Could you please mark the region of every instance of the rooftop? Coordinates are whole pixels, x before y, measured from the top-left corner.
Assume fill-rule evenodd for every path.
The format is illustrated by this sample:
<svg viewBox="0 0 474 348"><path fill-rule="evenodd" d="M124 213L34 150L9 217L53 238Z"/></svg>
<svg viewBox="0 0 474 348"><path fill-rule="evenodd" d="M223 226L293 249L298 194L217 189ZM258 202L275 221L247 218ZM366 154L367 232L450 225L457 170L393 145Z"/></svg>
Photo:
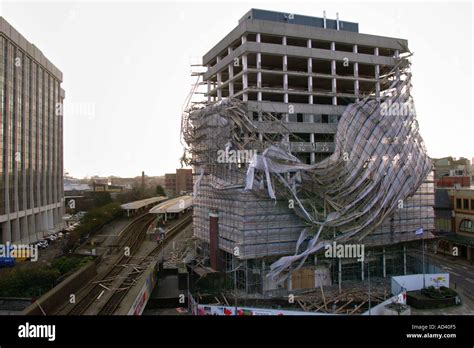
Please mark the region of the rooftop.
<svg viewBox="0 0 474 348"><path fill-rule="evenodd" d="M6 20L6 19L0 16L0 33L10 40L39 64L43 66L47 70L51 73L59 80L62 82L63 78L62 73L50 60L45 57L41 50L31 43L22 35L11 25Z"/></svg>
<svg viewBox="0 0 474 348"><path fill-rule="evenodd" d="M248 19L263 20L285 23L303 25L322 28L355 32L358 32L358 23L338 20L296 14L257 9L252 9L239 20L239 24ZM325 21L327 25L323 25ZM339 23L339 30L338 27L338 21Z"/></svg>
<svg viewBox="0 0 474 348"><path fill-rule="evenodd" d="M168 198L164 196L160 196L158 197L154 197L137 201L131 202L124 204L121 205L121 208L125 210L130 210L139 209L148 205L151 204L155 203L160 202L167 199Z"/></svg>
<svg viewBox="0 0 474 348"><path fill-rule="evenodd" d="M191 196L181 196L162 203L152 208L149 213L153 214L168 213L177 213L182 211L192 206L193 200Z"/></svg>

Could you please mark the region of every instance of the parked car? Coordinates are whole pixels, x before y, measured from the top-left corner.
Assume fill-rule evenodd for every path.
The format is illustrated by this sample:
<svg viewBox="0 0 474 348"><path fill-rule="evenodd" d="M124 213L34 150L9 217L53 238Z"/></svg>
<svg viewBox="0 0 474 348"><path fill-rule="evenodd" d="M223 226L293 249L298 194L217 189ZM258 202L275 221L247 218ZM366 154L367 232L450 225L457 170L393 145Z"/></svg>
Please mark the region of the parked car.
<svg viewBox="0 0 474 348"><path fill-rule="evenodd" d="M49 235L43 239L47 240L48 242L52 242L56 240L57 239L56 237L52 235Z"/></svg>

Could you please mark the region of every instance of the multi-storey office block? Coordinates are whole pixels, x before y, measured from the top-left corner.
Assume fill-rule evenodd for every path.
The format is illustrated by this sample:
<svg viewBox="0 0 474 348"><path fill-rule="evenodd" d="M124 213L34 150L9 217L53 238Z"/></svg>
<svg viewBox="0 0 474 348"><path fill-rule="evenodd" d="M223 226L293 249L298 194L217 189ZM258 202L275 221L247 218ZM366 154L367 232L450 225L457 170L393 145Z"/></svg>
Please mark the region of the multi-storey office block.
<svg viewBox="0 0 474 348"><path fill-rule="evenodd" d="M61 226L63 211L63 128L62 103L65 91L61 88L62 74L42 53L36 46L30 43L0 16L0 117L1 121L0 162L0 237L2 242L28 243L38 239Z"/></svg>

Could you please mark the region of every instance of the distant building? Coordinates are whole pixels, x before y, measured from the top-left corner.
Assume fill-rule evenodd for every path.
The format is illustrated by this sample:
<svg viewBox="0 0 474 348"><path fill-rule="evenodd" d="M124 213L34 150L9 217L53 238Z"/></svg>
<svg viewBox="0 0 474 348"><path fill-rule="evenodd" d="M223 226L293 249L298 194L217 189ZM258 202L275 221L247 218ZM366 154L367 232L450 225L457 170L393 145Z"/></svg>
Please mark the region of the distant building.
<svg viewBox="0 0 474 348"><path fill-rule="evenodd" d="M471 177L469 176L444 176L438 179L435 179L435 183L437 188L445 188L466 187L470 187L471 185Z"/></svg>
<svg viewBox="0 0 474 348"><path fill-rule="evenodd" d="M458 256L470 260L474 260L474 188L459 188L448 190L454 211L452 215L452 231L455 233L450 233L442 236L441 240L438 245L441 250L454 256ZM459 255L455 255L456 251Z"/></svg>
<svg viewBox="0 0 474 348"><path fill-rule="evenodd" d="M458 160L454 157L443 157L445 158L433 159L435 175L435 180L445 176L466 176L471 177L472 173L471 171L472 169L470 161L467 159L462 157Z"/></svg>
<svg viewBox="0 0 474 348"><path fill-rule="evenodd" d="M177 169L175 174L171 173L169 174L165 174L165 191L169 197L176 196L186 192L192 192L193 188L193 184L192 169Z"/></svg>
<svg viewBox="0 0 474 348"><path fill-rule="evenodd" d="M8 23L4 18L0 17L0 109L2 138L0 142L0 242L26 243L35 241L45 235L61 228L63 212L63 121L62 108L65 91L61 88L62 74L43 54L35 45L29 42Z"/></svg>
<svg viewBox="0 0 474 348"><path fill-rule="evenodd" d="M449 195L448 189L444 188L437 188L435 192L435 205L434 209L435 213L435 231L443 233L452 232L453 207L451 199Z"/></svg>
<svg viewBox="0 0 474 348"><path fill-rule="evenodd" d="M436 187L441 188L471 187L471 181L472 169L471 164L469 160L465 158L461 158L458 160L452 157L444 157L446 158L434 159L433 160L435 176L435 181Z"/></svg>
<svg viewBox="0 0 474 348"><path fill-rule="evenodd" d="M69 196L81 194L85 192L86 191L90 191L91 189L90 185L89 184L81 183L78 179L66 178L65 176L64 181L64 194L65 196Z"/></svg>
<svg viewBox="0 0 474 348"><path fill-rule="evenodd" d="M111 184L111 179L107 177L101 177L95 176L91 178L91 179L94 184Z"/></svg>
<svg viewBox="0 0 474 348"><path fill-rule="evenodd" d="M105 192L116 193L120 193L124 191L124 186L117 185L113 185L106 183L98 183L94 182L92 186L92 191L95 192Z"/></svg>

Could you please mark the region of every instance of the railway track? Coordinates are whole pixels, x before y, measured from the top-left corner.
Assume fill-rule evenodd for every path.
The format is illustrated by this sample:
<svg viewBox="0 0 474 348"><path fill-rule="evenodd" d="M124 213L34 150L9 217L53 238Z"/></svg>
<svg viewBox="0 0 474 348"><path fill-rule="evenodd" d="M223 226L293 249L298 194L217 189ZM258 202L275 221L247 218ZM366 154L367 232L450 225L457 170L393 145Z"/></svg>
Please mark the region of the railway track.
<svg viewBox="0 0 474 348"><path fill-rule="evenodd" d="M101 294L104 290L104 286L100 285L100 282L106 282L120 274L123 270L123 266L130 262L133 256L126 256L124 253L105 275L103 275L100 279L96 279L89 292L67 312L67 315L79 315L84 313ZM128 225L126 227L122 233L124 233L124 240L121 244L130 248L130 255L133 255L137 250L144 238L148 227L152 221L157 217L151 214L146 214L136 219Z"/></svg>
<svg viewBox="0 0 474 348"><path fill-rule="evenodd" d="M142 272L136 272L132 273L129 273L118 288L126 290L115 290L113 294L99 312L98 315L112 315L118 307L130 289L136 282L142 274ZM146 267L150 261L160 253L172 240L176 235L189 225L192 220L192 215L188 215L175 225L170 228L167 232L165 240L159 244L139 261L138 267Z"/></svg>

